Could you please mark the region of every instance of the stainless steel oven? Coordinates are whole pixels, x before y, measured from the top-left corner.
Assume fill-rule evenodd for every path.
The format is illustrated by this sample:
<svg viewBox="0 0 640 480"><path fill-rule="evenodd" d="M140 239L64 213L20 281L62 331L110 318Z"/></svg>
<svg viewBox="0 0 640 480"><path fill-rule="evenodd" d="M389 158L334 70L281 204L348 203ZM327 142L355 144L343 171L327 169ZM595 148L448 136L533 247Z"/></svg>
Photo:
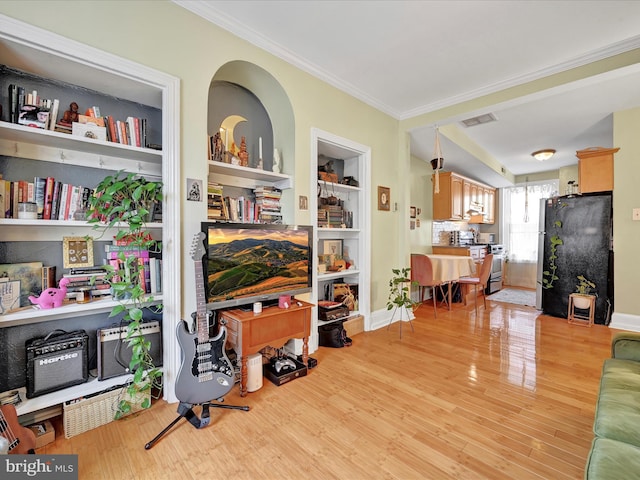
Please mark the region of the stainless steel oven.
<svg viewBox="0 0 640 480"><path fill-rule="evenodd" d="M503 285L503 276L504 254L504 249L503 245L495 244L497 245L488 245L487 248L488 253L492 253L494 255L492 265L491 272L485 293L488 294L494 293L502 289Z"/></svg>

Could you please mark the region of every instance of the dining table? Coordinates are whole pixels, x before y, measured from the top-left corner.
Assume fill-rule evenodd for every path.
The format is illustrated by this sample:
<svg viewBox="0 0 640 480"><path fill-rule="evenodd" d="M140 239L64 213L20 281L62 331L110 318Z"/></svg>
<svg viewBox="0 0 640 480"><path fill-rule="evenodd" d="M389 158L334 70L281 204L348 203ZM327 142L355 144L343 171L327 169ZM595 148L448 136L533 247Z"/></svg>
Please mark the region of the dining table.
<svg viewBox="0 0 640 480"><path fill-rule="evenodd" d="M475 275L476 271L476 265L474 259L469 256L434 254L427 254L427 257L431 260L433 272L433 280L442 284L451 284L455 283L462 277L469 277ZM450 285L448 289L448 306L450 311L452 302L452 289Z"/></svg>

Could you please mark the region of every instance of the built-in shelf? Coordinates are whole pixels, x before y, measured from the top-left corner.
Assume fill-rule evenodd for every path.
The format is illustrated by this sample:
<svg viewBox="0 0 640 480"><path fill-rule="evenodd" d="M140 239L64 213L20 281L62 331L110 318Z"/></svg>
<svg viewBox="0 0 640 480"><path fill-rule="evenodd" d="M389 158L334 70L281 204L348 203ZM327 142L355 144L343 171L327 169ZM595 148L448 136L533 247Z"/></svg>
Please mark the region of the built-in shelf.
<svg viewBox="0 0 640 480"><path fill-rule="evenodd" d="M266 184L282 189L287 189L292 188L292 180L290 175L254 168L247 167L216 161L208 160L210 181L220 184L253 189Z"/></svg>
<svg viewBox="0 0 640 480"><path fill-rule="evenodd" d="M23 307L19 309L0 316L0 327L5 327L26 324L30 324L36 322L48 321L88 315L87 314L94 313L109 312L113 307L122 303L114 300L110 296L109 298L93 300L88 303L80 304L72 302L56 308L48 309L42 309L37 306L33 306ZM162 294L154 294L150 300L145 304L150 305L162 304Z"/></svg>
<svg viewBox="0 0 640 480"><path fill-rule="evenodd" d="M23 158L35 158L52 162L86 167L91 164L96 168L102 168L110 170L123 170L148 175L162 175L161 169L163 156L162 151L124 145L119 143L97 140L93 140L78 136L5 122L0 122L0 154L8 156Z"/></svg>
<svg viewBox="0 0 640 480"><path fill-rule="evenodd" d="M360 270L356 269L348 269L350 270L345 270L337 272L333 272L318 274L318 281L326 281L344 277L351 276L356 276L360 274Z"/></svg>
<svg viewBox="0 0 640 480"><path fill-rule="evenodd" d="M51 393L27 399L25 386L17 390L20 396L21 402L16 407L17 415L21 416L53 405L62 404L66 402L85 397L104 391L116 386L127 384L134 376L129 374L119 376L103 380L97 380L97 371L92 370L88 382L74 386L65 388Z"/></svg>

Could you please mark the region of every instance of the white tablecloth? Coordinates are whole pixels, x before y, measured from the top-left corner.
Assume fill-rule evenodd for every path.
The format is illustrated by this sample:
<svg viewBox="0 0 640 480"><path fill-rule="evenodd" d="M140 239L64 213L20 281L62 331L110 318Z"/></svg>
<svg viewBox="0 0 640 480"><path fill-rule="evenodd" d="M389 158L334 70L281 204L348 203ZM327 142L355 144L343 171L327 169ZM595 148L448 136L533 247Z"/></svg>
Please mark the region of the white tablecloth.
<svg viewBox="0 0 640 480"><path fill-rule="evenodd" d="M469 256L446 255L432 254L427 254L432 263L434 280L444 283L449 282L455 282L461 277L475 275L475 264L473 259Z"/></svg>

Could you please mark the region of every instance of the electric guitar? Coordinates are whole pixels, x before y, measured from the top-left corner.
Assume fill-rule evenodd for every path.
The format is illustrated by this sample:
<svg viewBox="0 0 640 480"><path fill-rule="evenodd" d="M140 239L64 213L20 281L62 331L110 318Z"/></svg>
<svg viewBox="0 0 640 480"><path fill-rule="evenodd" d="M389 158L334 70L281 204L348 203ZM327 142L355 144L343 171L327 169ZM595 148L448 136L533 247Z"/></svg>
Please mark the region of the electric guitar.
<svg viewBox="0 0 640 480"><path fill-rule="evenodd" d="M225 353L224 348L226 340L226 327L220 324L218 333L214 338L209 338L209 331L202 263L202 258L206 252L203 247L204 233L200 232L194 236L190 254L195 263L197 308L196 318L197 332L190 333L184 320L178 323L177 335L182 354L182 361L175 386L176 397L183 403L194 404L208 403L213 399L221 398L233 388L235 376L232 365Z"/></svg>
<svg viewBox="0 0 640 480"><path fill-rule="evenodd" d="M35 453L35 442L36 440L34 432L27 428L23 427L19 424L16 411L14 405L2 405L0 408L0 436L4 437L8 443L8 453L14 454L20 454ZM2 451L1 453L7 453Z"/></svg>

